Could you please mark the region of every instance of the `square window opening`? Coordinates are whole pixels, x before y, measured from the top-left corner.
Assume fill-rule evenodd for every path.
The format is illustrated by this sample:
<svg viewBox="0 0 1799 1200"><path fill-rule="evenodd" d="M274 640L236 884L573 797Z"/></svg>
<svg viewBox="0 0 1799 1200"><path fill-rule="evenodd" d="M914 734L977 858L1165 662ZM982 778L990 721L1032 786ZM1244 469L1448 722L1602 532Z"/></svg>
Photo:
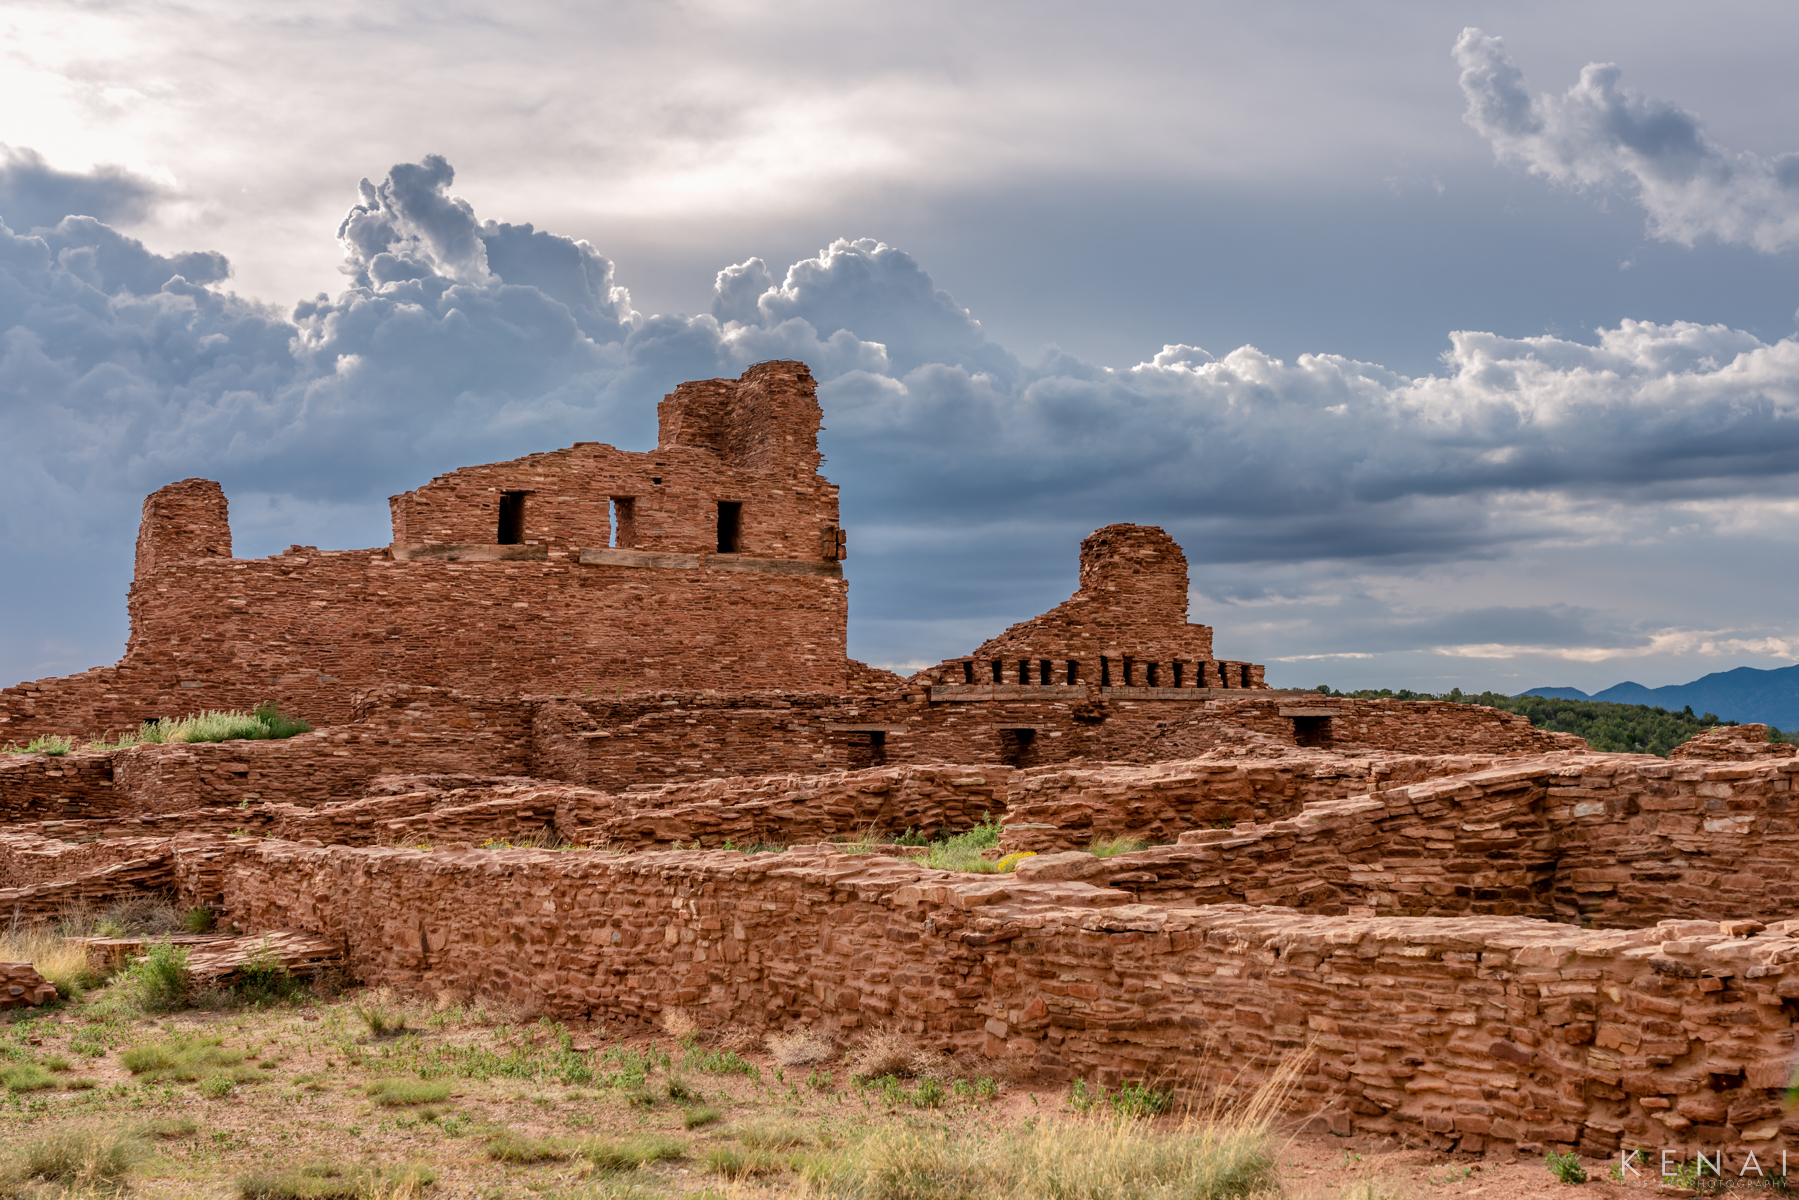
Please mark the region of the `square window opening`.
<svg viewBox="0 0 1799 1200"><path fill-rule="evenodd" d="M742 502L719 501L717 505L717 552L733 554L741 552L742 515Z"/></svg>

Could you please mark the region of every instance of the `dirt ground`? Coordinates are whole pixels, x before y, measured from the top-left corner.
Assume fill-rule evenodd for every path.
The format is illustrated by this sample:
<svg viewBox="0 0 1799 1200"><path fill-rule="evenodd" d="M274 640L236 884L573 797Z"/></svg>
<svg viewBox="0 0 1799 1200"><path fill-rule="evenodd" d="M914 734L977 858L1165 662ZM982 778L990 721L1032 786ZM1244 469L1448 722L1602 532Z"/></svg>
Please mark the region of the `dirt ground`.
<svg viewBox="0 0 1799 1200"><path fill-rule="evenodd" d="M610 1037L605 1029L562 1026L468 1004L424 1004L353 991L328 1002L304 997L260 1008L230 1008L145 1018L92 1002L39 1013L12 1013L0 1028L0 1072L34 1062L50 1071L28 1089L0 1091L0 1148L14 1152L64 1130L134 1131L151 1150L128 1174L130 1194L143 1197L239 1197L243 1178L258 1171L324 1163L425 1167L435 1181L423 1194L437 1198L652 1196L711 1198L786 1195L800 1183L781 1155L842 1146L878 1124L900 1120L988 1131L992 1136L1044 1118L1080 1120L1069 1091L999 1078L983 1062L944 1063L934 1085L911 1079L858 1083L842 1061L782 1067L758 1038ZM1295 1200L1403 1200L1410 1197L1617 1197L1658 1193L1650 1171L1626 1188L1604 1179L1608 1163L1587 1161L1591 1181L1575 1187L1558 1182L1540 1159L1476 1159L1321 1135L1280 1135L1278 1154L1284 1193ZM676 1154L627 1173L600 1173L569 1148L589 1138L641 1139L647 1135L676 1143ZM131 1048L196 1048L215 1057L214 1065L155 1083L129 1069ZM492 1148L505 1136L547 1155L534 1163L498 1161ZM441 1096L377 1095L385 1080L435 1085ZM391 1026L375 1033L359 1008ZM761 1174L733 1172L748 1156Z"/></svg>

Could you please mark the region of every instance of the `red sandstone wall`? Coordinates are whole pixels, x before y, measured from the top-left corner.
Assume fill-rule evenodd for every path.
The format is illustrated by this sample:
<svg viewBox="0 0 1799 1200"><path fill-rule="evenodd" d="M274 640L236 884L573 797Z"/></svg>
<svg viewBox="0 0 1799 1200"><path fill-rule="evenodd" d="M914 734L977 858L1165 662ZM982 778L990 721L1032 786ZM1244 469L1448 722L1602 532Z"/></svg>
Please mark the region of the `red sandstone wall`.
<svg viewBox="0 0 1799 1200"><path fill-rule="evenodd" d="M226 499L219 484L210 480L192 478L164 486L151 494L144 502L136 551L134 576L142 577L168 565L206 557L231 558L232 542Z"/></svg>
<svg viewBox="0 0 1799 1200"><path fill-rule="evenodd" d="M52 819L83 819L112 812L116 803L113 786L112 756L110 752L80 751L60 756L12 754L0 754L0 825L22 821Z"/></svg>
<svg viewBox="0 0 1799 1200"><path fill-rule="evenodd" d="M429 684L489 695L678 687L840 689L845 673L846 590L841 578L543 563L397 562L363 551L287 556L251 561L212 558L160 570L134 583L134 647L119 667L0 691L0 736L133 730L145 719L276 701L287 711L321 724L347 719L353 693L387 683Z"/></svg>
<svg viewBox="0 0 1799 1200"><path fill-rule="evenodd" d="M1026 1059L1048 1078L1255 1081L1284 1055L1312 1051L1293 1110L1319 1113L1338 1132L1394 1133L1465 1151L1537 1151L1560 1143L1603 1155L1623 1144L1715 1147L1799 1132L1778 1103L1794 1041L1787 997L1799 995L1799 944L1783 931L1732 940L1710 922L1682 922L1651 931L1584 931L1527 920L1340 919L1325 921L1272 909L1139 907L1102 888L948 876L889 860L793 851L783 855L478 852L312 849L281 842L242 846L224 878L226 903L246 927L300 929L344 940L353 969L368 982L469 989L567 1016L639 1021L675 1007L710 1023L786 1026L804 1022L846 1035L874 1023L898 1023L935 1043Z"/></svg>

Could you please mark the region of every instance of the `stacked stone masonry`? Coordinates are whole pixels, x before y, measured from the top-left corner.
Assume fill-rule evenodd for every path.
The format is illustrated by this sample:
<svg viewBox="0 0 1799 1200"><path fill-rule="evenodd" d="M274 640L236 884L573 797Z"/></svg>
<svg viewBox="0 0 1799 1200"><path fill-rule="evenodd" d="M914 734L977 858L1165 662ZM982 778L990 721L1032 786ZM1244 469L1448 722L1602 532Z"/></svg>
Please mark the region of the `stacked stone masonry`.
<svg viewBox="0 0 1799 1200"><path fill-rule="evenodd" d="M1663 758L1602 754L1494 708L1279 693L1254 663L1216 657L1211 628L1188 621L1188 562L1162 529L1111 524L1084 540L1072 598L908 679L849 660L837 488L819 475L817 391L804 364L774 361L734 379L683 384L661 402L657 448L638 454L595 443L450 472L392 500L389 547L234 559L225 494L207 479L174 482L145 500L130 598L131 639L118 665L0 691L0 740L129 733L144 720L273 700L320 727L299 738L0 755L0 919L28 922L147 895L213 907L240 935L195 946L220 973L267 934L298 970L335 962L364 982L492 995L561 1017L632 1026L680 1010L702 1025L816 1029L845 1042L876 1026L904 1028L931 1045L1009 1059L1044 1081L1143 1082L1188 1090L1255 1081L1296 1055L1304 1060L1291 1114L1321 1131L1385 1134L1464 1153L1631 1147L1780 1152L1799 1130L1782 1105L1799 1013L1799 758L1756 725L1714 730ZM1030 852L1007 874L932 871L893 838L958 831L998 819L1001 851ZM0 963L0 1007L52 998L28 967ZM1142 843L1107 857L1087 852L1101 838Z"/></svg>

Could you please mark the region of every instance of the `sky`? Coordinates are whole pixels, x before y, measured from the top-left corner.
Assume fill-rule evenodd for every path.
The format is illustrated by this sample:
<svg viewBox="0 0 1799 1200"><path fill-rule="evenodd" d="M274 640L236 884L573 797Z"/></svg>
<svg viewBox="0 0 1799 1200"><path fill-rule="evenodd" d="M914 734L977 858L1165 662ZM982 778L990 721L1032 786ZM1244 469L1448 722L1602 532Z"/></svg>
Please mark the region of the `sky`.
<svg viewBox="0 0 1799 1200"><path fill-rule="evenodd" d="M453 468L591 440L649 449L656 400L682 380L735 374L761 358L803 358L821 381L827 475L842 487L854 657L904 671L957 655L1073 591L1080 538L1117 520L1163 525L1190 558L1192 620L1214 625L1219 656L1267 663L1271 684L1449 690L1681 683L1712 671L1799 661L1793 570L1799 527L1799 14L1788 4L1623 2L1063 3L337 3L0 3L0 675L7 683L105 665L122 652L133 540L144 494L191 475L225 485L238 556L387 544L387 497Z"/></svg>

